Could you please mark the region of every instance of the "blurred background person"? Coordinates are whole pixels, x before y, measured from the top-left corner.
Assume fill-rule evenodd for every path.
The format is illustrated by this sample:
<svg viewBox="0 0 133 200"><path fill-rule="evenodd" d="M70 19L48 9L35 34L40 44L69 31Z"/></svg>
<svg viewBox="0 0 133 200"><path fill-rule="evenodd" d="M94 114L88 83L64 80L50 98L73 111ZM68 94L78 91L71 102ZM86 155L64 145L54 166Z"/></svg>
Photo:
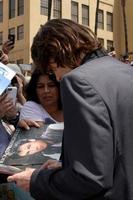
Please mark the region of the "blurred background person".
<svg viewBox="0 0 133 200"><path fill-rule="evenodd" d="M0 62L1 62L6 65L7 64L9 63L9 59L8 55L10 51L14 48L14 43L13 45L12 41L8 40L4 42L2 46L2 49L0 51Z"/></svg>
<svg viewBox="0 0 133 200"><path fill-rule="evenodd" d="M17 64L8 63L7 66L11 69L16 72L16 76L12 79L11 84L12 86L16 86L17 88L17 99L16 103L17 109L19 112L26 101L25 92L26 83L27 84L24 76L20 68Z"/></svg>
<svg viewBox="0 0 133 200"><path fill-rule="evenodd" d="M4 42L2 46L2 51L6 54L8 55L10 51L14 48L14 43L13 45L12 41L8 40Z"/></svg>
<svg viewBox="0 0 133 200"><path fill-rule="evenodd" d="M1 49L0 52L0 62L2 62L4 64L8 64L9 60L7 53L6 55Z"/></svg>
<svg viewBox="0 0 133 200"><path fill-rule="evenodd" d="M5 126L4 122L4 118L8 118L12 119L16 118L16 114L17 114L16 108L13 104L12 99L7 98L7 94L6 93L2 95L0 95L0 159L6 149L10 141L12 134L15 129L13 129L8 126L8 129L7 126Z"/></svg>

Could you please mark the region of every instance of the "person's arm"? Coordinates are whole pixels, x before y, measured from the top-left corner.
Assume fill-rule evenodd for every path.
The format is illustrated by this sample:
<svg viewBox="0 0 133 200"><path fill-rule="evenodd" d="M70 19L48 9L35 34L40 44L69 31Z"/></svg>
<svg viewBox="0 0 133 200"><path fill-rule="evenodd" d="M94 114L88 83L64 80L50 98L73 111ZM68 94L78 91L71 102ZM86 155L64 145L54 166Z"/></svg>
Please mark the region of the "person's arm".
<svg viewBox="0 0 133 200"><path fill-rule="evenodd" d="M24 95L24 84L22 78L20 78L17 74L16 77L18 86L17 95L17 99L20 104L23 105L26 103L26 99Z"/></svg>
<svg viewBox="0 0 133 200"><path fill-rule="evenodd" d="M0 62L1 62L6 65L7 63L8 65L9 60L8 55L3 52L3 53L0 57Z"/></svg>
<svg viewBox="0 0 133 200"><path fill-rule="evenodd" d="M2 49L5 54L9 54L10 51L14 48L14 44L12 44L12 41L8 40L5 42L4 43L2 46Z"/></svg>
<svg viewBox="0 0 133 200"><path fill-rule="evenodd" d="M10 116L14 117L16 114L15 106L13 104L12 100L7 98L7 94L6 93L2 95L0 95L0 118L2 118L6 116Z"/></svg>
<svg viewBox="0 0 133 200"><path fill-rule="evenodd" d="M34 171L31 176L30 183L30 192L33 197L37 200L43 200L44 198L52 200L53 199L65 200L66 199L72 200L83 199L92 199L104 194L112 185L113 169L113 137L112 128L110 124L110 120L107 109L103 101L96 91L89 84L89 83L83 80L80 80L80 77L76 77L66 76L62 82L61 86L62 88L63 105L64 113L64 120L65 124L64 133L62 161L62 168L58 169L45 170L43 169ZM24 176L23 180L27 179ZM17 180L18 176L15 180Z"/></svg>
<svg viewBox="0 0 133 200"><path fill-rule="evenodd" d="M41 118L40 107L35 102L31 101L27 101L23 106L21 109L20 114L20 116L18 124L19 127L29 130L31 126L32 127L37 127L37 128L43 125L43 122Z"/></svg>

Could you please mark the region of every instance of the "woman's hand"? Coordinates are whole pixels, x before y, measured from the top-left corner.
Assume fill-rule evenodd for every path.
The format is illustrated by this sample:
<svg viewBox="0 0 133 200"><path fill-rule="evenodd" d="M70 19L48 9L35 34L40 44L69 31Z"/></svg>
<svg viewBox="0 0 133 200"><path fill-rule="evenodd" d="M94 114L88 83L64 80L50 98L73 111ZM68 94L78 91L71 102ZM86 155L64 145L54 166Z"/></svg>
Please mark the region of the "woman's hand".
<svg viewBox="0 0 133 200"><path fill-rule="evenodd" d="M40 127L40 123L33 120L27 119L21 119L20 121L19 119L18 126L27 130L31 129L30 128L30 127L34 127L39 128Z"/></svg>

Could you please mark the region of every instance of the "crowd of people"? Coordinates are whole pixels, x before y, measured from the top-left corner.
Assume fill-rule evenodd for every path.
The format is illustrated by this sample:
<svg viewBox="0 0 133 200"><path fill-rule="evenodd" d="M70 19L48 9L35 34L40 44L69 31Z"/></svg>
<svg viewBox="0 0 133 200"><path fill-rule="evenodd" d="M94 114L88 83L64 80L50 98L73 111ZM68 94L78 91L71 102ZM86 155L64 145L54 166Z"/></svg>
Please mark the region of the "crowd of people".
<svg viewBox="0 0 133 200"><path fill-rule="evenodd" d="M20 68L16 64L12 64L8 62L8 55L9 51L13 48L12 43L10 47L10 42L4 42L2 53L1 62L6 65L10 68L16 73L15 77L11 80L11 86L17 86L17 93L16 104L14 105L11 98L9 100L7 93L3 93L0 97L0 103L1 101L0 108L1 113L0 116L1 121L0 128L1 128L0 133L0 156L1 158L11 140L13 133L15 132L16 126L27 129L30 129L31 126L39 127L45 123L47 124L54 123L63 122L63 116L61 100L60 93L60 85L56 78L54 74L47 74L37 69L35 69L28 84L27 84L24 76ZM6 57L6 62L5 60Z"/></svg>
<svg viewBox="0 0 133 200"><path fill-rule="evenodd" d="M19 80L20 76L16 75L15 79L18 89L18 102L22 105L20 109L14 108L11 99L7 99L6 94L0 95L0 116L1 122L6 118L11 123L13 119L17 119L16 124L21 127L29 130L31 126L39 127L45 123L53 123L64 122L64 128L62 146L62 150L60 160L50 160L45 163L38 169L29 168L21 172L8 177L8 182L14 182L21 188L26 191L30 192L31 196L37 200L42 200L46 199L51 200L79 200L88 199L101 200L105 199L116 200L133 200L133 172L132 174L133 162L132 156L133 152L132 143L133 122L132 124L133 112L133 92L132 88L133 82L133 68L125 63L108 54L92 31L88 28L73 21L68 19L52 19L40 27L33 40L31 50L31 54L35 67L28 84L26 85ZM6 137L5 148L7 147L11 137L0 130L0 137ZM3 47L2 51L8 54L11 49ZM0 61L6 64L4 55ZM5 151L0 149L1 155ZM23 156L23 151L19 153ZM0 139L0 145L3 145Z"/></svg>
<svg viewBox="0 0 133 200"><path fill-rule="evenodd" d="M13 49L14 46L13 45L10 41L7 41L3 44L1 52L0 62L6 65L14 71L15 71L16 74L14 78L12 79L10 87L11 86L16 86L17 88L17 97L16 102L14 105L13 99L10 98L6 92L0 95L0 159L2 156L9 144L13 134L16 128L17 124L19 120L19 113L21 108L26 101L26 99L24 95L25 79L20 69L17 65L9 63L9 55L8 57L9 52Z"/></svg>

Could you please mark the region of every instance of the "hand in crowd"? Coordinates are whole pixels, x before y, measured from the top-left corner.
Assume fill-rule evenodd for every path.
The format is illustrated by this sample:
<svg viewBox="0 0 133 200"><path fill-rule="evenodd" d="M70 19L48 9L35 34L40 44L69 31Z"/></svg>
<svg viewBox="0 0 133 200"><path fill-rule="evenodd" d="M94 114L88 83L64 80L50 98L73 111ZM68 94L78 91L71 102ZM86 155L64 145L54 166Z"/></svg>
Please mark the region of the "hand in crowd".
<svg viewBox="0 0 133 200"><path fill-rule="evenodd" d="M30 127L34 127L38 128L42 125L41 124L40 122L33 121L35 120L25 119L21 119L20 121L19 119L18 126L27 130L31 129L30 128Z"/></svg>
<svg viewBox="0 0 133 200"><path fill-rule="evenodd" d="M30 185L30 181L32 174L35 170L36 169L30 168L26 168L25 171L20 172L8 177L7 180L9 182L16 182L17 186L26 191L29 191ZM62 163L56 160L49 160L43 164L40 169L42 170L43 169L51 169L58 168L62 166L61 164Z"/></svg>
<svg viewBox="0 0 133 200"><path fill-rule="evenodd" d="M17 186L21 188L26 191L29 191L30 186L30 182L31 176L35 169L31 168L26 168L25 171L23 171L19 173L17 173L13 175L8 177L7 180L9 182L16 182Z"/></svg>
<svg viewBox="0 0 133 200"><path fill-rule="evenodd" d="M16 116L16 109L14 105L13 104L12 100L8 98L7 99L7 94L4 94L0 96L0 118L5 117L3 116L12 117Z"/></svg>
<svg viewBox="0 0 133 200"><path fill-rule="evenodd" d="M23 91L24 87L23 89L24 86L22 78L21 78L17 75L16 74L17 84L17 95L18 103L19 101L22 105L26 102L26 98L24 96Z"/></svg>
<svg viewBox="0 0 133 200"><path fill-rule="evenodd" d="M1 62L6 65L7 63L8 65L9 60L8 55L3 52L0 58L0 62Z"/></svg>
<svg viewBox="0 0 133 200"><path fill-rule="evenodd" d="M10 51L11 50L14 48L14 44L11 43L13 42L8 40L3 44L2 49L5 54L8 54Z"/></svg>
<svg viewBox="0 0 133 200"><path fill-rule="evenodd" d="M16 117L17 111L17 109L15 105L12 105L11 109L8 110L5 115L6 118L11 119L15 117Z"/></svg>
<svg viewBox="0 0 133 200"><path fill-rule="evenodd" d="M41 167L41 169L52 169L61 168L62 167L62 163L60 161L56 160L49 159L49 160L44 163Z"/></svg>

